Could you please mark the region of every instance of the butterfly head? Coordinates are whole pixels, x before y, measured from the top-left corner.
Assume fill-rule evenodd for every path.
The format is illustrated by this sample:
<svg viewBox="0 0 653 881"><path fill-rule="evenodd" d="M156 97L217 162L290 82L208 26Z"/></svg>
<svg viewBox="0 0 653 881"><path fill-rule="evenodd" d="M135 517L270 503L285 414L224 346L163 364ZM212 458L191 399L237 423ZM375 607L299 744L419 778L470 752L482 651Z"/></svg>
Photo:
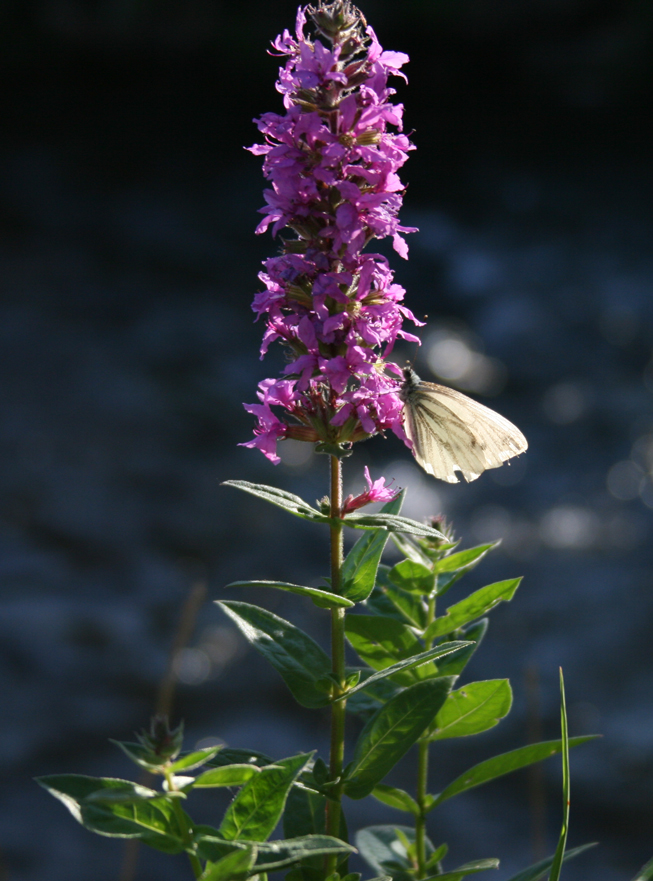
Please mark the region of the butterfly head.
<svg viewBox="0 0 653 881"><path fill-rule="evenodd" d="M421 381L419 377L409 364L402 369L404 380L400 389L399 395L404 402L410 394L418 385Z"/></svg>

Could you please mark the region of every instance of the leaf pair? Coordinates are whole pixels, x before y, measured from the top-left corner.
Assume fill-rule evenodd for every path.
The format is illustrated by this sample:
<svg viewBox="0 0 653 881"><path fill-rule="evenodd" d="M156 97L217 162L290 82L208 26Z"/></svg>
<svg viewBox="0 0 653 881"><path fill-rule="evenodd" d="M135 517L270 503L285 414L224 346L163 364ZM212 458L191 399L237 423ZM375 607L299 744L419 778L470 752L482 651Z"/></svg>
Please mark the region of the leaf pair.
<svg viewBox="0 0 653 881"><path fill-rule="evenodd" d="M191 820L174 801L185 794L177 792L159 792L129 781L111 778L96 778L72 774L41 777L38 782L65 805L79 822L91 831L110 836L136 838L157 849L169 853L194 852L201 847L202 836L196 831L191 838L189 831L194 827ZM243 786L229 806L218 830L210 830L223 841L242 840L264 842L275 828L282 814L289 790L310 761L312 754L302 754L260 767L250 764L232 764L207 770L194 780L190 777L185 787L186 792L195 785L201 788L225 786ZM195 753L183 758L178 762L188 768Z"/></svg>
<svg viewBox="0 0 653 881"><path fill-rule="evenodd" d="M390 532L395 532L441 540L445 538L438 530L417 521L394 514L385 506L378 514L366 514L355 512L335 520L311 506L295 494L273 487L240 480L227 480L222 485L234 487L264 500L300 518L325 525L346 525L356 529L373 530L381 529ZM396 502L391 502L387 504L392 506Z"/></svg>
<svg viewBox="0 0 653 881"><path fill-rule="evenodd" d="M251 645L268 660L283 678L298 703L308 708L324 707L332 701L331 690L334 683L331 677L331 660L313 639L293 624L266 610L253 605L237 601L219 601L218 604L233 621ZM460 641L443 644L427 651L402 659L350 689L339 700L367 687L371 682L426 663L434 659L460 651L468 646L469 642Z"/></svg>

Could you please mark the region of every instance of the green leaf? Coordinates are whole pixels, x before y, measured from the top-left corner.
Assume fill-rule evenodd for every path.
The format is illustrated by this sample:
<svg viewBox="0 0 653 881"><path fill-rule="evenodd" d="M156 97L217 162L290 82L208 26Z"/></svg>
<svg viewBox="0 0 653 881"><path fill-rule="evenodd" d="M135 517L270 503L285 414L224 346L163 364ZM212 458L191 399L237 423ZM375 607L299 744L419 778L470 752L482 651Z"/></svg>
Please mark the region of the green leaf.
<svg viewBox="0 0 653 881"><path fill-rule="evenodd" d="M395 515L382 513L372 514L364 514L355 512L344 517L343 522L348 526L359 529L376 529L381 528L389 531L409 534L436 539L444 539L442 533L432 527L411 519Z"/></svg>
<svg viewBox="0 0 653 881"><path fill-rule="evenodd" d="M419 596L399 588L395 585L391 583L381 588L385 596L400 614L402 620L406 622L412 627L416 628L420 633L424 631L427 623L427 611L423 599Z"/></svg>
<svg viewBox="0 0 653 881"><path fill-rule="evenodd" d="M414 540L399 533L393 533L391 537L393 542L403 555L406 558L422 564L426 566L430 566L432 562L429 558L416 543Z"/></svg>
<svg viewBox="0 0 653 881"><path fill-rule="evenodd" d="M405 591L428 597L432 593L434 586L435 578L433 570L422 564L406 559L395 565L388 574L390 581L399 588Z"/></svg>
<svg viewBox="0 0 653 881"><path fill-rule="evenodd" d="M132 804L162 797L162 793L130 781L124 781L124 785L109 788L105 787L89 794L85 800L87 804L104 804L108 805L117 804Z"/></svg>
<svg viewBox="0 0 653 881"><path fill-rule="evenodd" d="M405 624L407 620L413 625L414 622L409 614L408 619L405 613L398 609L391 600L387 597L386 592L389 586L396 591L398 590L389 581L387 575L391 568L383 564L380 564L377 573L376 584L371 594L365 602L364 606L367 613L378 616L395 618ZM405 593L412 605L422 605L422 600Z"/></svg>
<svg viewBox="0 0 653 881"><path fill-rule="evenodd" d="M313 839L317 840L324 837L326 797L322 795L293 785L289 793L283 817L283 827L285 839ZM307 879L321 879L323 875L323 860L315 854L307 854L302 859L301 866ZM343 840L347 840L347 830L343 811L341 817L339 836Z"/></svg>
<svg viewBox="0 0 653 881"><path fill-rule="evenodd" d="M359 602L367 599L374 587L378 566L389 535L388 531L384 529L379 529L361 537L350 550L344 562L342 573L343 595L354 602ZM380 513L391 514L396 514L400 512L406 491L402 491L396 498L383 506Z"/></svg>
<svg viewBox="0 0 653 881"><path fill-rule="evenodd" d="M366 602L367 610L373 613L395 618L422 631L425 629L427 621L427 604L421 596L413 594L398 587L389 578L391 568L380 564L375 589Z"/></svg>
<svg viewBox="0 0 653 881"><path fill-rule="evenodd" d="M233 764L251 764L260 767L266 766L274 763L272 759L264 754L257 751L238 748L225 747L208 763L212 767L220 767Z"/></svg>
<svg viewBox="0 0 653 881"><path fill-rule="evenodd" d="M256 766L251 764L234 764L208 770L203 773L195 779L194 788L209 788L239 786L243 785L255 776L260 773L260 769Z"/></svg>
<svg viewBox="0 0 653 881"><path fill-rule="evenodd" d="M509 681L505 679L471 682L449 695L437 716L428 737L430 741L466 736L483 732L493 727L509 712L512 702L512 693Z"/></svg>
<svg viewBox="0 0 653 881"><path fill-rule="evenodd" d="M395 825L381 825L364 828L356 834L356 845L361 855L373 870L382 874L387 873L391 875L394 881L414 881L414 874L413 863L407 852L406 842L413 847L415 842L415 830L411 827ZM427 860L432 856L435 850L427 836L425 842L425 849Z"/></svg>
<svg viewBox="0 0 653 881"><path fill-rule="evenodd" d="M245 849L236 849L216 862L208 865L198 881L243 881L254 872L251 871L257 856L257 850L256 845Z"/></svg>
<svg viewBox="0 0 653 881"><path fill-rule="evenodd" d="M298 703L309 708L323 707L331 701L329 695L317 687L316 682L331 674L331 663L327 655L312 638L290 623L268 611L247 603L232 601L218 601L217 603L236 624L253 647L264 656L281 675Z"/></svg>
<svg viewBox="0 0 653 881"><path fill-rule="evenodd" d="M454 780L451 784L435 797L429 810L456 795L509 773L550 757L562 751L562 740L552 740L526 746L501 754L474 766ZM588 735L570 738L569 742L570 748L596 739L597 735Z"/></svg>
<svg viewBox="0 0 653 881"><path fill-rule="evenodd" d="M240 839L249 839L255 841L264 841L273 831L282 814L288 792L290 788L313 755L308 753L281 760L273 765L265 767L243 787L227 809L219 830L220 834L227 840Z"/></svg>
<svg viewBox="0 0 653 881"><path fill-rule="evenodd" d="M459 881L468 875L491 869L498 869L500 860L493 858L469 862L452 871L431 876L434 881ZM425 879L425 881L431 881L431 879Z"/></svg>
<svg viewBox="0 0 653 881"><path fill-rule="evenodd" d="M385 703L401 691L401 687L391 682L387 677L380 680L376 680L363 690L359 691L352 695L348 695L347 706L347 712L368 717L377 712L381 705ZM365 673L371 676L371 671L362 671L362 678L365 678Z"/></svg>
<svg viewBox="0 0 653 881"><path fill-rule="evenodd" d="M208 763L222 748L221 744L217 746L209 747L188 753L182 756L171 765L172 772L176 774L178 771L194 769Z"/></svg>
<svg viewBox="0 0 653 881"><path fill-rule="evenodd" d="M289 492L273 487L240 480L227 480L221 485L234 487L283 509L294 515L307 520L319 523L330 523L330 518L313 508L300 497Z"/></svg>
<svg viewBox="0 0 653 881"><path fill-rule="evenodd" d="M453 683L450 677L422 681L405 689L385 704L366 724L356 744L353 760L346 776L345 791L348 796L355 799L362 798L369 794L413 744L432 720L442 705Z"/></svg>
<svg viewBox="0 0 653 881"><path fill-rule="evenodd" d="M283 828L286 838L304 837L308 835L321 834L325 833L325 814L326 798L321 794L297 787L292 787L288 795L283 817Z"/></svg>
<svg viewBox="0 0 653 881"><path fill-rule="evenodd" d="M387 618L376 615L365 615L351 614L345 618L345 629L346 637L361 659L375 670L385 669L396 662L420 653L424 648L413 632L406 624L392 618Z"/></svg>
<svg viewBox="0 0 653 881"><path fill-rule="evenodd" d="M507 881L541 881L547 874L553 862L555 855L551 855L535 864L520 872ZM572 849L566 852L564 858L565 862L595 846L598 843L590 843ZM652 876L639 876L632 881L648 881ZM653 869L653 860L650 865Z"/></svg>
<svg viewBox="0 0 653 881"><path fill-rule="evenodd" d="M162 774L161 767L165 764L166 760L162 757L159 763L154 763L151 761L152 755L151 749L140 743L123 742L110 739L110 742L118 746L136 765L153 773Z"/></svg>
<svg viewBox="0 0 653 881"><path fill-rule="evenodd" d="M570 805L569 745L568 728L564 682L562 668L560 668L561 713L562 755L563 797L563 816L562 827L551 870L549 881L559 881L560 874L565 851L569 825Z"/></svg>
<svg viewBox="0 0 653 881"><path fill-rule="evenodd" d="M448 846L445 842L437 848L426 861L425 866L427 873L434 869L435 869L436 874L442 872L441 862L448 853Z"/></svg>
<svg viewBox="0 0 653 881"><path fill-rule="evenodd" d="M308 835L289 839L277 840L269 842L227 841L218 837L217 830L211 830L213 834L207 833L208 827L200 827L200 834L195 836L198 856L202 859L218 861L230 853L248 851L254 846L259 853L254 869L248 874L257 874L264 872L275 871L298 862L331 853L351 853L356 850L350 845L331 836L323 835Z"/></svg>
<svg viewBox="0 0 653 881"><path fill-rule="evenodd" d="M441 661L438 665L438 671L440 675L460 675L482 641L487 631L489 623L489 619L485 618L465 628L461 628L456 635L461 639L472 641L472 645L456 654L448 656Z"/></svg>
<svg viewBox="0 0 653 881"><path fill-rule="evenodd" d="M228 841L221 837L216 828L203 824L194 824L192 831L193 838L191 847L195 849L196 855L201 859L210 862L217 862L225 856L237 851L247 851L251 845L258 846L262 843L242 841Z"/></svg>
<svg viewBox="0 0 653 881"><path fill-rule="evenodd" d="M497 541L462 551L442 558L435 563L434 569L437 575L437 592L438 596L444 595L456 581L478 564L488 552L499 545L501 541Z"/></svg>
<svg viewBox="0 0 653 881"><path fill-rule="evenodd" d="M405 621L421 635L424 631L427 625L428 615L428 610L424 601L421 597L403 590L392 584L389 584L381 589L395 609L399 612L401 619Z"/></svg>
<svg viewBox="0 0 653 881"><path fill-rule="evenodd" d="M419 804L407 793L403 790L383 784L378 784L372 791L372 796L379 801L389 806L408 813L418 816L420 812Z"/></svg>
<svg viewBox="0 0 653 881"><path fill-rule="evenodd" d="M367 688L375 682L379 680L413 668L418 668L438 658L460 650L468 645L464 642L452 642L439 645L409 658L400 661L383 670L376 672L352 688L346 693L335 698L335 701L342 700L359 691Z"/></svg>
<svg viewBox="0 0 653 881"><path fill-rule="evenodd" d="M265 587L278 589L300 595L306 596L312 599L316 606L323 608L352 607L355 603L350 599L321 589L282 582L272 581L237 581L226 585L226 588L240 587Z"/></svg>
<svg viewBox="0 0 653 881"><path fill-rule="evenodd" d="M256 867L257 871L277 871L286 866L308 859L329 854L350 854L355 852L355 848L343 841L328 835L307 835L301 837L270 842L265 845L259 846L259 861Z"/></svg>
<svg viewBox="0 0 653 881"><path fill-rule="evenodd" d="M427 641L452 632L461 626L482 616L501 602L511 600L515 593L522 579L517 578L503 581L486 586L478 590L463 600L449 608L444 616L437 618L426 630L425 637Z"/></svg>
<svg viewBox="0 0 653 881"><path fill-rule="evenodd" d="M169 853L181 853L185 848L171 801L166 795L158 794L158 798L149 797L145 800L123 801L119 794L134 786L133 782L111 778L96 778L70 774L66 775L53 775L37 778L38 782L65 805L78 822L91 831L110 837L137 838L156 849ZM112 801L111 792L118 792L118 801Z"/></svg>
<svg viewBox="0 0 653 881"><path fill-rule="evenodd" d="M640 869L633 881L651 881L653 878L653 858Z"/></svg>

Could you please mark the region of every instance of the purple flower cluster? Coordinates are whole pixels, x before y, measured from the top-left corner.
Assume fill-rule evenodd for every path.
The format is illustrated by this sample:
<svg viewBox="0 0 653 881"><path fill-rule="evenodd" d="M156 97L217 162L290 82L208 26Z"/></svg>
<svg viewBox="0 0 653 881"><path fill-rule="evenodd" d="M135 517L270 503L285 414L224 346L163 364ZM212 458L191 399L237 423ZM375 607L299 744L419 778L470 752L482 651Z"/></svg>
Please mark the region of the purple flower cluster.
<svg viewBox="0 0 653 881"><path fill-rule="evenodd" d="M256 232L290 230L290 238L282 238L281 255L267 260L259 277L266 289L254 297L253 310L267 322L260 357L276 339L286 347L290 359L280 379L267 379L259 384L259 404L244 405L258 420L253 439L243 446L256 447L277 464L276 442L283 437L332 444L358 441L389 428L405 441L398 388L399 368L386 361L398 337L418 342L415 336L401 329L404 318L420 324L402 302L406 291L394 282L387 260L379 254L361 253L372 239L392 236L394 248L404 259L409 251L402 234L416 230L401 225L398 218L404 188L397 173L413 147L402 131L402 107L388 101L395 91L386 85L389 75L399 75L407 55L383 51L374 33L357 10L345 0L337 0L317 8L299 8L294 38L287 30L273 42L275 52L288 58L276 84L284 99L285 114L266 113L256 122L266 141L249 149L264 158L263 170L272 187L263 193L267 204ZM305 35L308 12L316 31L325 41ZM271 407L283 410L281 419Z"/></svg>

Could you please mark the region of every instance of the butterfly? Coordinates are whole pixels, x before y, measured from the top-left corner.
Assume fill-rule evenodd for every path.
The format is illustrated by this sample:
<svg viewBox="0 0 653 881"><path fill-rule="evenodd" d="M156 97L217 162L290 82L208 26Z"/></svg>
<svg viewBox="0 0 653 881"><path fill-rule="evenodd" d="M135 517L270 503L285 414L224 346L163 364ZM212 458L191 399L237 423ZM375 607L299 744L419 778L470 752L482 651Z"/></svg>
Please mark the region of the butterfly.
<svg viewBox="0 0 653 881"><path fill-rule="evenodd" d="M440 385L422 381L410 366L403 369L404 379L399 394L404 403L404 430L412 444L414 456L423 469L435 477L450 483L459 482L458 471L468 483L476 479L486 470L501 466L505 461L526 451L528 445L525 437L517 427L496 412L453 389Z"/></svg>

